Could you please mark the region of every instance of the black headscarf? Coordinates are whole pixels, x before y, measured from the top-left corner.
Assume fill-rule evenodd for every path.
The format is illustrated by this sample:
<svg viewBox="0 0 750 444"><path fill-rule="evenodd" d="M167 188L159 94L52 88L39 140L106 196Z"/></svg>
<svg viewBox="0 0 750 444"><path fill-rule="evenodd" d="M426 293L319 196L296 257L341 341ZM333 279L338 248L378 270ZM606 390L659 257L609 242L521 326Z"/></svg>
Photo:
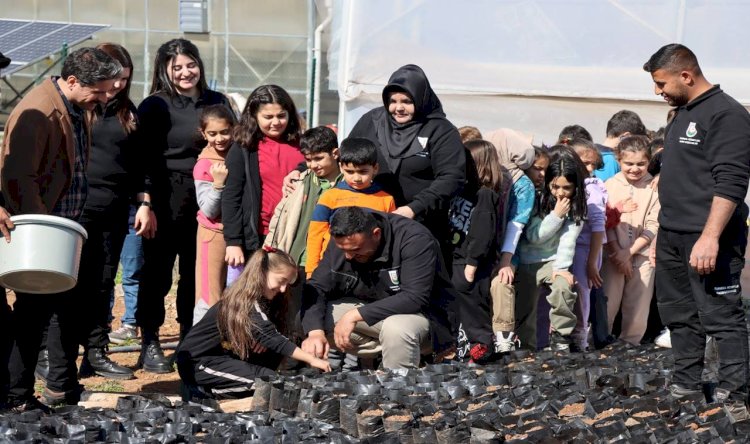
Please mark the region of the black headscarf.
<svg viewBox="0 0 750 444"><path fill-rule="evenodd" d="M378 140L384 149L383 154L391 172L395 172L399 167L401 159L412 156L424 149L417 139L418 132L429 119L444 119L445 117L440 101L432 89L424 72L420 67L410 64L400 68L392 74L382 94L385 112L380 115L374 123L377 133ZM401 92L410 96L414 103L415 113L412 120L404 124L400 124L395 121L388 111L390 95L395 92Z"/></svg>

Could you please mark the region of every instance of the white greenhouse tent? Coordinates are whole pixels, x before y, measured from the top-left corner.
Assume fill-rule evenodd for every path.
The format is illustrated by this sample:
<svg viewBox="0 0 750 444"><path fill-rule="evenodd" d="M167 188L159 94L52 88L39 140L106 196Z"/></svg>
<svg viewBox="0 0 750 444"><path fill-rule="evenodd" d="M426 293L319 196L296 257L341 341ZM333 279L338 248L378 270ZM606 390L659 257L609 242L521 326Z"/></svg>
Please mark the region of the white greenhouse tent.
<svg viewBox="0 0 750 444"><path fill-rule="evenodd" d="M603 140L607 119L621 108L639 112L648 128L656 129L665 123L668 107L654 92L649 74L642 70L643 63L663 44L681 42L695 51L706 77L747 106L750 102L750 25L750 1L712 0L441 0L333 0L332 7L331 45L329 53L330 87L337 90L341 100L339 123L344 136L365 111L381 104L380 94L391 72L406 63L421 65L439 96L449 119L457 126L473 125L484 131L507 126L535 135L535 142L553 143L561 127L575 122L587 128L598 142Z"/></svg>

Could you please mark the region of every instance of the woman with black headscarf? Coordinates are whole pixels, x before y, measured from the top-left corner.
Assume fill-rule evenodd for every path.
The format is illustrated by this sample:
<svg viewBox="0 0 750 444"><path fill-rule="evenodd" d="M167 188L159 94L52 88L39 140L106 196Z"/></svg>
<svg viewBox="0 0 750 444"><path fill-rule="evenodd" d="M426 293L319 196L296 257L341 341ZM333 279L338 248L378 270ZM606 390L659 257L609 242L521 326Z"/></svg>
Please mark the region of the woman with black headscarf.
<svg viewBox="0 0 750 444"><path fill-rule="evenodd" d="M448 222L447 211L451 198L459 192L465 181L465 152L457 129L446 119L440 101L432 89L423 70L415 65L406 65L393 72L382 94L383 107L369 111L356 124L349 136L367 138L379 145L380 172L376 179L395 199L398 207L395 213L417 220L426 225L441 243L448 244Z"/></svg>

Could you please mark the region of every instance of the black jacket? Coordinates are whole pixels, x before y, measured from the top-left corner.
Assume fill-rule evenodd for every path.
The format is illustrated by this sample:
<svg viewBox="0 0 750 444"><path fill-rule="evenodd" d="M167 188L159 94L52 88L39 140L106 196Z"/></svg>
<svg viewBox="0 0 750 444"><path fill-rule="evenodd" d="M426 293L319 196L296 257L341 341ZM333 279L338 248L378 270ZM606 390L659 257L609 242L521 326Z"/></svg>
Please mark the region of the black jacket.
<svg viewBox="0 0 750 444"><path fill-rule="evenodd" d="M378 146L379 173L376 179L395 200L398 207L408 205L415 214L415 219L425 225L442 242L447 235L448 229L446 213L451 199L460 191L465 179L465 151L456 128L446 119L439 99L432 89L424 71L416 65L406 65L394 71L382 93L383 106L366 113L356 124L348 136L368 138ZM406 92L413 102L414 110L412 120L406 123L397 123L388 112L390 97L393 92Z"/></svg>
<svg viewBox="0 0 750 444"><path fill-rule="evenodd" d="M315 330L323 330L327 302L346 297L356 297L366 304L358 309L366 323L371 326L392 315L423 313L429 321L434 352L440 352L452 346L455 340L455 292L442 259L438 242L424 226L410 219L392 214L373 212L382 231L381 247L369 263L363 264L346 260L342 251L336 247L335 242L330 242L321 262L305 285L303 292L302 323L305 333Z"/></svg>
<svg viewBox="0 0 750 444"><path fill-rule="evenodd" d="M180 226L186 223L194 224L198 209L193 178L193 170L199 154L206 143L199 131L200 116L204 107L217 104L229 105L227 98L219 92L207 90L196 100L182 95L171 97L163 92L157 92L144 99L138 107L139 129L139 138L145 146L147 157L143 159L147 169L146 173L150 180L151 200L161 228L166 229L170 220Z"/></svg>
<svg viewBox="0 0 750 444"><path fill-rule="evenodd" d="M192 171L198 155L206 143L199 131L199 119L204 107L216 104L223 104L229 108L229 102L223 94L208 89L196 100L186 96L171 97L165 93L159 92L151 95L142 101L138 108L140 131L143 143L149 147L152 161L156 161L156 165L150 165L157 173L164 170L182 172L192 177Z"/></svg>
<svg viewBox="0 0 750 444"><path fill-rule="evenodd" d="M261 184L257 150L250 151L235 142L226 156L225 163L229 172L222 195L221 210L224 236L227 246L242 246L247 253L253 251L260 247L259 225L261 198Z"/></svg>
<svg viewBox="0 0 750 444"><path fill-rule="evenodd" d="M661 208L659 219L660 226L673 231L701 233L707 220L714 196L719 196L737 203L738 207L732 220L737 223L744 223L742 215L745 211L743 202L747 191L750 174L750 115L744 107L725 93L717 85L689 103L678 108L675 117L666 129L659 189L659 197Z"/></svg>
<svg viewBox="0 0 750 444"><path fill-rule="evenodd" d="M85 206L87 210L107 210L113 206L118 208L123 206L127 207L137 193L147 191L145 180L146 151L142 143L139 143L137 131L126 132L116 114L117 103L113 102L108 104L103 113L95 122L92 129L91 151L87 169L87 174L89 190ZM130 110L135 116L136 110L133 105Z"/></svg>
<svg viewBox="0 0 750 444"><path fill-rule="evenodd" d="M492 266L496 260L497 219L499 204L499 195L491 189L483 187L474 193L467 190L452 200L449 215L451 230L451 242L454 248L453 253L453 264L467 264L475 266Z"/></svg>
<svg viewBox="0 0 750 444"><path fill-rule="evenodd" d="M390 171L381 146L378 153L379 173L375 180L396 200L397 206L408 205L415 213L415 220L428 221L438 213L442 221L451 198L458 193L465 179L465 153L456 128L446 119L431 119L422 126L417 137L426 140L424 150L412 156L403 158L397 171ZM351 131L349 137L365 137L380 146L377 135L377 129L374 122L388 111L384 108L377 108L365 114Z"/></svg>
<svg viewBox="0 0 750 444"><path fill-rule="evenodd" d="M202 361L214 359L218 357L240 358L227 347L218 328L217 319L219 303L210 308L201 320L192 327L177 349L177 361L181 376L187 377L189 382L193 382L192 369ZM277 331L276 327L258 307L251 314L253 322L253 338L268 350L259 354L251 353L248 362L275 370L283 357L292 355L296 347L290 340Z"/></svg>

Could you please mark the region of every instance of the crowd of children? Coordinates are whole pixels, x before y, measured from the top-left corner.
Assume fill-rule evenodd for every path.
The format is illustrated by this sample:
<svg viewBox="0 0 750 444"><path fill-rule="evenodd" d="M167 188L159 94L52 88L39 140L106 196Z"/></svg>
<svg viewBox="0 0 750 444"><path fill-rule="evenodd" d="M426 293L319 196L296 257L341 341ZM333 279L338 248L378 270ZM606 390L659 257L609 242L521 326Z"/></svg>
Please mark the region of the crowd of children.
<svg viewBox="0 0 750 444"><path fill-rule="evenodd" d="M240 113L233 111L226 97L207 88L197 48L181 38L164 44L158 53L152 95L138 108L139 132L165 144L149 156L151 198L138 203L150 210L153 201L158 228L145 243L145 262L136 318L142 329L143 348L139 363L147 372L172 372L172 363L165 359L157 337L165 313L159 297L167 293L176 253L180 255L179 319L182 337L175 360L184 381L213 396L246 394L254 377L272 374L285 356L328 372L332 364L304 352L294 343L303 337L299 320L303 285L319 264L330 242L329 222L338 208L353 206L415 218L438 234L446 224L448 239L440 239L456 295L456 359L483 364L518 347L574 352L604 345L618 338L637 345L646 334L654 287L653 243L658 229L659 200L653 174L658 173L660 138L649 138L638 116L628 110L616 113L607 125L605 144L595 145L589 132L577 124L564 128L555 146L533 146L531 137L506 127L483 135L474 127L459 128L465 153L465 179L456 193L449 186L460 174L435 174L428 178L416 167L409 178L442 183L422 215L377 178L385 167L405 174L394 156L387 160L373 138L351 137L339 141L331 127L316 127L305 131L291 96L278 85L262 85L252 92ZM392 132L404 131L418 112L452 138L455 129L445 121L441 106L420 68L407 64L406 74L421 79L427 100L409 95L415 85L390 82L383 102L397 117ZM388 143L405 146L395 154L414 153L420 163L431 153L398 136ZM449 153L437 166L449 170L464 169ZM284 183L289 173L303 169L291 190ZM195 249L185 243L188 234ZM418 187L410 191L418 199Z"/></svg>
<svg viewBox="0 0 750 444"><path fill-rule="evenodd" d="M575 125L564 128L556 146L533 146L529 137L508 128L489 132L486 141L475 127L461 128L467 159L466 185L451 201L449 213L452 274L457 296L457 359L484 364L519 346L534 350L546 346L555 351L583 351L590 348L591 326L605 326L605 337L593 338L594 345L607 344L618 330L621 340L638 345L645 333L653 291L653 264L648 255L657 230L658 194L653 184L652 145L636 115L637 125L615 135L617 143L606 151L596 146L585 128ZM216 105L203 108L199 131L207 143L194 168L199 227L197 237L195 327L181 343L177 361L182 379L217 397L244 394L254 377L271 373L284 355L328 371L330 365L294 347L300 337L301 285L290 285L310 277L329 243L328 222L338 207L357 206L390 213L396 209L395 201L375 180L379 168L377 146L367 138L347 138L338 143L336 133L328 127L311 128L300 135L299 122L290 127L296 112L289 96L280 87L268 86L253 91L238 124L227 106ZM303 158L307 168L296 180L294 190L281 197L283 172L293 170ZM227 266L245 266L236 282L227 281ZM610 127L628 127L617 120L634 116L626 111L614 115Z"/></svg>
<svg viewBox="0 0 750 444"><path fill-rule="evenodd" d="M481 362L519 346L534 350L547 347L553 350L584 351L593 346L600 347L618 339L639 345L647 330L654 288L652 246L658 227L657 217L659 210L658 193L649 172L659 168L652 158L664 144L655 136L653 147L639 116L625 109L615 114L608 124L606 145L594 145L590 132L578 125L567 126L561 131L557 145L550 147L534 147L515 132L500 130L487 134L500 154L503 171L511 182L498 207L497 244L487 247L491 257L493 274L483 290L489 294L491 324L475 314L472 319L485 325L466 328L463 316L459 337L458 357ZM458 311L474 311L488 300L479 289L471 302L464 296ZM468 147L483 136L475 127L459 129ZM493 329L492 342L469 331L481 331L482 327ZM657 312L653 324L660 325ZM532 193L524 192L533 183Z"/></svg>

